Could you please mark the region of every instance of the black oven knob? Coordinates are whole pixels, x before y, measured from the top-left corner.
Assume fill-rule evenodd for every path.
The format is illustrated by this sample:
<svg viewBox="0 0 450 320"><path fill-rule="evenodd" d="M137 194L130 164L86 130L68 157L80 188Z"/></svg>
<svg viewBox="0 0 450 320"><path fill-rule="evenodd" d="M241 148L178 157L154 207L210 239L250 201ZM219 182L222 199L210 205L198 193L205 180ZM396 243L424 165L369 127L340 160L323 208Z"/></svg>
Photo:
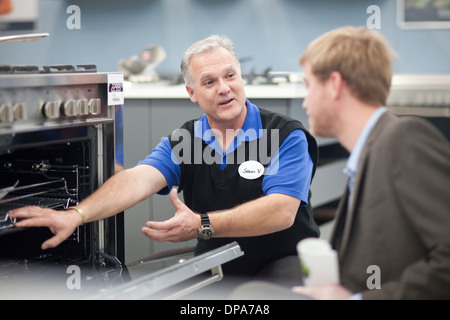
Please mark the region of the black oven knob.
<svg viewBox="0 0 450 320"><path fill-rule="evenodd" d="M62 104L62 108L64 115L71 117L77 116L78 114L78 109L77 102L74 100L67 100Z"/></svg>
<svg viewBox="0 0 450 320"><path fill-rule="evenodd" d="M77 101L78 109L78 114L83 116L88 115L89 115L89 103L88 99L81 99Z"/></svg>
<svg viewBox="0 0 450 320"><path fill-rule="evenodd" d="M0 106L0 122L5 122L10 123L14 122L14 118L12 105L8 104L5 104Z"/></svg>
<svg viewBox="0 0 450 320"><path fill-rule="evenodd" d="M13 110L14 118L16 121L20 121L27 120L27 111L26 104L24 103L16 103L15 105L14 103Z"/></svg>
<svg viewBox="0 0 450 320"><path fill-rule="evenodd" d="M43 116L49 119L55 119L59 118L60 114L60 102L58 101L47 101L49 102L45 102L42 106L42 112Z"/></svg>
<svg viewBox="0 0 450 320"><path fill-rule="evenodd" d="M90 99L89 101L89 105L90 113L93 115L97 115L101 113L101 100L99 99Z"/></svg>

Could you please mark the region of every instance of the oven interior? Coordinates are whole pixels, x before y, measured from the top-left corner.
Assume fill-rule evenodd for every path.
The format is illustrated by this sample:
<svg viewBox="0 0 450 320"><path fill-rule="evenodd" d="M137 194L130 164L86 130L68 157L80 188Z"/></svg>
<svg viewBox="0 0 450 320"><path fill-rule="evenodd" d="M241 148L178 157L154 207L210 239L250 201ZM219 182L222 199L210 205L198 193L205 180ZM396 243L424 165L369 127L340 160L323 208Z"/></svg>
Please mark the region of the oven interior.
<svg viewBox="0 0 450 320"><path fill-rule="evenodd" d="M23 230L14 227L14 223L8 215L8 211L17 208L31 205L62 210L77 203L88 194L91 188L89 170L89 141L81 141L9 151L5 154L0 155L0 189L6 189L7 194L0 201L0 252L2 257L29 257L41 254L39 241L34 234L32 241L26 241L28 234L33 234L32 230ZM86 257L88 241L78 229L61 249L69 254L79 257L81 255ZM44 238L50 234L43 234ZM12 240L18 238L17 242ZM76 244L74 247L70 243Z"/></svg>
<svg viewBox="0 0 450 320"><path fill-rule="evenodd" d="M34 281L47 277L55 279L55 274L59 276L58 285L63 285L62 289L67 289L65 285L68 277L67 270L68 266L76 265L83 269L83 273L96 280L95 288L103 274L114 264L120 266L120 262L116 261L104 253L99 260L101 254L98 250L98 233L95 229L95 224L88 224L78 227L72 235L56 248L41 250L41 244L52 235L48 228L18 228L14 226L15 222L9 216L8 212L13 209L26 206L37 206L59 210L64 214L63 210L76 204L91 193L95 187L95 171L92 167L95 162L92 151L94 142L89 139L80 141L62 142L25 148L9 149L0 152L0 281L3 287L8 285L17 286L19 281L27 281L29 286L30 278Z"/></svg>

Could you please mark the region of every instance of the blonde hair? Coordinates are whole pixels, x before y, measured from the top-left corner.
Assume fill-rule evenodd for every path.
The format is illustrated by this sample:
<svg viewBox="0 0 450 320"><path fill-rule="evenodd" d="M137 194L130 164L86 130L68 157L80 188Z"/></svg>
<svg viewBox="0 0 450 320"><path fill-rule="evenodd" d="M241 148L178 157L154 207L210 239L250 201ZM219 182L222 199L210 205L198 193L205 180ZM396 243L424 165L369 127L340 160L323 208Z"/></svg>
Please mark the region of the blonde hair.
<svg viewBox="0 0 450 320"><path fill-rule="evenodd" d="M311 67L312 73L322 82L326 81L332 72L336 71L340 73L355 97L364 102L373 105L385 105L390 88L392 76L392 64L395 54L390 48L386 41L379 32L362 27L357 28L353 27L343 27L324 34L309 44L300 59L300 65L304 66L307 62Z"/></svg>

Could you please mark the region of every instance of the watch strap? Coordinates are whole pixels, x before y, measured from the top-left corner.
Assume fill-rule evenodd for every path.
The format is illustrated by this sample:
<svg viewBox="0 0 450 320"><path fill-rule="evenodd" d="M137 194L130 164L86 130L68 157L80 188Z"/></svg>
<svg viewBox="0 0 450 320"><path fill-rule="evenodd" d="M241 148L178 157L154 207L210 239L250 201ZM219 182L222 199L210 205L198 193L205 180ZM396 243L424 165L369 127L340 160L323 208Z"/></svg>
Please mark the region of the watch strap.
<svg viewBox="0 0 450 320"><path fill-rule="evenodd" d="M200 213L201 219L201 225L204 226L210 226L211 224L210 225L210 220L208 214L202 213L201 215Z"/></svg>

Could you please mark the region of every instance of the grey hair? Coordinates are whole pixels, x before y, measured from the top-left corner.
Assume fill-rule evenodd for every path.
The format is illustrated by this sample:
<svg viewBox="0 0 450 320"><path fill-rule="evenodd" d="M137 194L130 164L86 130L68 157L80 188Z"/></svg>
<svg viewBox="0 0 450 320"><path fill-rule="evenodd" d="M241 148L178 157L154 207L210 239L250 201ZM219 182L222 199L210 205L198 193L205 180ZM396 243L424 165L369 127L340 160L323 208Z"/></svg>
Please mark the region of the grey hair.
<svg viewBox="0 0 450 320"><path fill-rule="evenodd" d="M222 47L226 49L233 54L236 59L239 73L241 72L239 60L237 55L234 49L233 43L227 36L212 35L204 39L197 41L186 50L182 59L181 64L181 69L185 83L188 87L193 88L194 86L192 75L191 73L190 62L193 56L206 52L212 53L216 49Z"/></svg>

